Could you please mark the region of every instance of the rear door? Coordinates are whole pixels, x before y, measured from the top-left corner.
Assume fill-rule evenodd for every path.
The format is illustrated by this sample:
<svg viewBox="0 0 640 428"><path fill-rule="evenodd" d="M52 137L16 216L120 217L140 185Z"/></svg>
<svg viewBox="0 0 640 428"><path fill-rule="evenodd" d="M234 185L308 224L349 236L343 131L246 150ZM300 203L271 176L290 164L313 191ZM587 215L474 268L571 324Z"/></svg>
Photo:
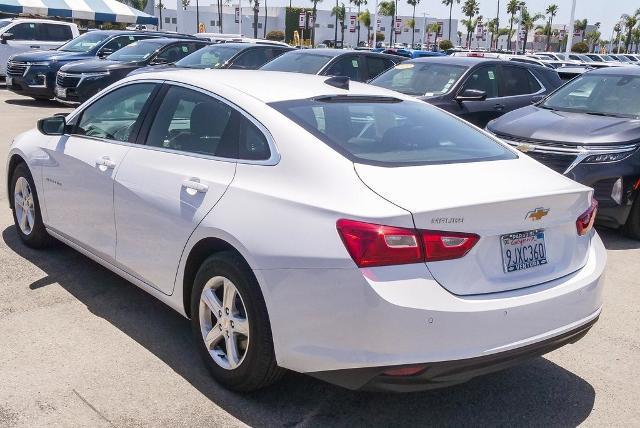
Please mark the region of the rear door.
<svg viewBox="0 0 640 428"><path fill-rule="evenodd" d="M37 41L41 48L42 49L55 49L73 38L73 34L70 26L65 24L47 23L36 23L37 31Z"/></svg>
<svg viewBox="0 0 640 428"><path fill-rule="evenodd" d="M545 89L541 82L538 80L528 68L514 64L506 64L500 66L500 101L504 108L502 114L531 104L532 97L544 93Z"/></svg>
<svg viewBox="0 0 640 428"><path fill-rule="evenodd" d="M157 98L162 100L142 126L147 132L140 136L140 144L131 149L118 172L114 193L115 219L118 235L116 261L133 275L167 294L172 292L177 267L184 247L189 237L198 224L220 199L233 179L236 168L239 139L251 125L243 122L244 116L224 101L210 94L186 86L166 85Z"/></svg>
<svg viewBox="0 0 640 428"><path fill-rule="evenodd" d="M395 63L391 59L379 56L366 55L363 56L366 66L365 65L366 75L366 81L373 79L387 70L395 66Z"/></svg>

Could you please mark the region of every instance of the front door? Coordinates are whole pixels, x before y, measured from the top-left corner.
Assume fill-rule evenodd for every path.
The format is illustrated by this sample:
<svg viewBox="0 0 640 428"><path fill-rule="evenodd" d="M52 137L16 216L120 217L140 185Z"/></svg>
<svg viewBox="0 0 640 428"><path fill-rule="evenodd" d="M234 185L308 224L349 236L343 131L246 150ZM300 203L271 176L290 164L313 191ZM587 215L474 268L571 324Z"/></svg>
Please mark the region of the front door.
<svg viewBox="0 0 640 428"><path fill-rule="evenodd" d="M471 72L463 84L459 93L461 93L468 89L480 90L486 92L486 99L479 101L458 101L458 110L452 112L471 123L480 127L484 127L489 121L498 117L503 114L505 107L499 97L499 83L498 70L496 65L486 65L478 68Z"/></svg>
<svg viewBox="0 0 640 428"><path fill-rule="evenodd" d="M114 260L116 239L113 203L113 191L114 179L122 162L129 150L145 106L149 101L156 85L152 83L139 83L125 86L112 91L89 106L76 117L73 133L53 140L45 150L49 156L48 162L43 162L43 184L47 226L106 260Z"/></svg>

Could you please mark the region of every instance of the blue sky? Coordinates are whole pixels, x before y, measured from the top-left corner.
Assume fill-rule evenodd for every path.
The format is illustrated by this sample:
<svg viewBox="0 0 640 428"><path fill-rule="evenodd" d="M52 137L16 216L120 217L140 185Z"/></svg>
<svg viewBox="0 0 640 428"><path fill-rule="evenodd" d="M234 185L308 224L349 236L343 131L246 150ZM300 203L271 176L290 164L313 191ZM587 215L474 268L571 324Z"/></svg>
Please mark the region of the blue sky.
<svg viewBox="0 0 640 428"><path fill-rule="evenodd" d="M602 39L609 39L613 27L623 13L631 13L640 7L640 1L634 0L577 0L576 13L576 19L587 18L590 23L601 22ZM549 4L554 3L560 7L554 22L559 23L568 23L571 7L571 0L525 0L530 11L543 13ZM416 10L416 15L421 16L426 12L428 16L443 18L448 17L448 8L441 4L441 0L421 0ZM497 0L479 0L481 14L485 17L495 17L497 4ZM508 17L505 10L505 6L508 0L500 0L501 14L501 26L506 25ZM403 0L398 0L400 14L411 14L411 7ZM291 0L294 7L310 7L312 3L308 0ZM267 0L269 6L281 6L289 4L289 0ZM324 0L319 4L319 8L328 9L335 5L335 0ZM462 17L460 5L454 5L453 16L458 18ZM369 9L373 12L374 0L369 0ZM210 4L212 0L200 0L200 4ZM249 0L242 0L244 8L249 5ZM348 7L348 0L339 0L344 2ZM230 0L229 3L236 3L238 0ZM191 0L193 6L196 0ZM264 0L260 0L262 6Z"/></svg>

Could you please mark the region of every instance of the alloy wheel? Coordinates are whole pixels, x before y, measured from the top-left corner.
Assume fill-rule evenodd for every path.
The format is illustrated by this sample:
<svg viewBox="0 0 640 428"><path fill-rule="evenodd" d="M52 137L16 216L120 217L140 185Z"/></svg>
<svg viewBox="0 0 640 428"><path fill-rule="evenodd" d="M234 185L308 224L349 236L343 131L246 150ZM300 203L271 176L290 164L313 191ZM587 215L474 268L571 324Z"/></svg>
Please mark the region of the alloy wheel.
<svg viewBox="0 0 640 428"><path fill-rule="evenodd" d="M18 225L24 235L30 235L33 230L35 222L35 207L33 194L29 184L26 178L21 176L16 181L14 192L14 207Z"/></svg>

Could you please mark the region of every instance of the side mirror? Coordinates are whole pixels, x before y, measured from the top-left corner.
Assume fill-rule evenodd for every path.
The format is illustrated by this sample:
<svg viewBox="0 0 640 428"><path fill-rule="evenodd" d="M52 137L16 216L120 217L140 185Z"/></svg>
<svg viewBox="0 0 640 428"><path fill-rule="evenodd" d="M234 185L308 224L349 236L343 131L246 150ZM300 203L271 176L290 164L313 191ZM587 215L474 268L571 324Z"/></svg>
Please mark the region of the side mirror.
<svg viewBox="0 0 640 428"><path fill-rule="evenodd" d="M150 63L150 65L164 65L169 64L169 60L168 62L167 59L163 58L154 58Z"/></svg>
<svg viewBox="0 0 640 428"><path fill-rule="evenodd" d="M112 49L110 49L106 48L108 49L103 49L98 53L98 57L102 59L103 59L112 54L115 51Z"/></svg>
<svg viewBox="0 0 640 428"><path fill-rule="evenodd" d="M487 99L487 94L485 91L474 89L466 89L458 94L455 99L460 102L463 101L483 101Z"/></svg>
<svg viewBox="0 0 640 428"><path fill-rule="evenodd" d="M7 44L7 41L12 40L14 40L14 34L9 32L7 32L0 35L0 44Z"/></svg>
<svg viewBox="0 0 640 428"><path fill-rule="evenodd" d="M537 104L542 101L545 97L544 95L536 95L531 98L531 104Z"/></svg>
<svg viewBox="0 0 640 428"><path fill-rule="evenodd" d="M37 123L37 127L40 132L45 135L55 136L59 136L64 135L66 128L66 120L64 116L55 116L41 119Z"/></svg>

